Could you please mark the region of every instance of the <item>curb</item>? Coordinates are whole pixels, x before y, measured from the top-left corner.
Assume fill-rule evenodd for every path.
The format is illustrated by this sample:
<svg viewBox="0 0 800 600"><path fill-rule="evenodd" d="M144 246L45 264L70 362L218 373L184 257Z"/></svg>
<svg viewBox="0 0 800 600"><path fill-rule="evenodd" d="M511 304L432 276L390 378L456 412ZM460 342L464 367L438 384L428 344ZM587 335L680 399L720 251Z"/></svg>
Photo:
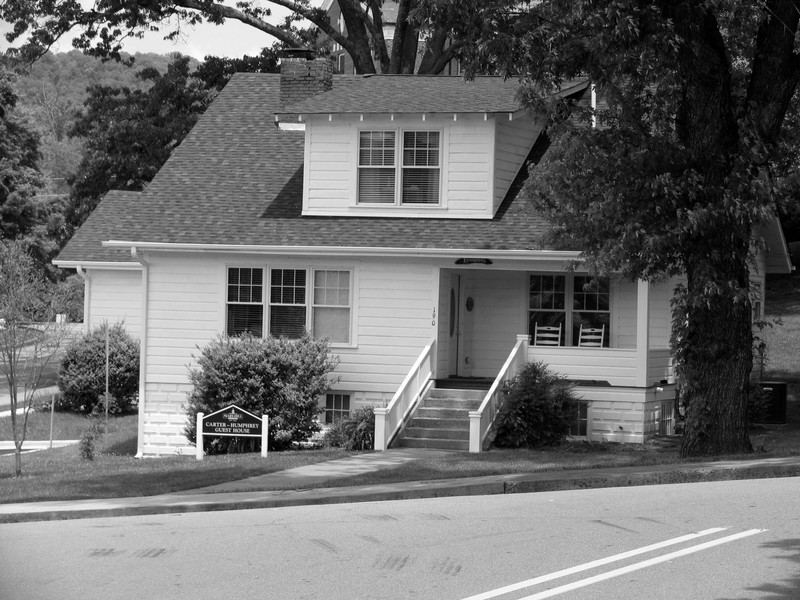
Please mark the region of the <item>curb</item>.
<svg viewBox="0 0 800 600"><path fill-rule="evenodd" d="M545 492L603 488L800 476L800 460L797 456L784 459L769 459L762 461L703 463L670 469L657 467L647 470L635 467L615 471L573 471L557 473L498 475L472 478L408 482L357 487L303 489L265 492L248 492L184 495L174 494L148 497L0 505L0 523L12 523L74 519L202 512L397 500Z"/></svg>

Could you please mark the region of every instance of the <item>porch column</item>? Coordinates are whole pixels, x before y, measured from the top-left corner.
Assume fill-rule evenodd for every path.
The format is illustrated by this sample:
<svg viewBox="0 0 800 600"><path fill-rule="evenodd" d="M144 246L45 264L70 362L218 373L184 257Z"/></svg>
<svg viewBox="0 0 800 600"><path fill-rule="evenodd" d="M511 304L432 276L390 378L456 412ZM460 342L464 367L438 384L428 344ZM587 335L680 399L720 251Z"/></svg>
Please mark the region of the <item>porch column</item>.
<svg viewBox="0 0 800 600"><path fill-rule="evenodd" d="M649 352L649 323L650 319L649 300L649 294L650 286L649 282L639 279L637 289L637 323L636 382L637 386L648 387L647 376Z"/></svg>

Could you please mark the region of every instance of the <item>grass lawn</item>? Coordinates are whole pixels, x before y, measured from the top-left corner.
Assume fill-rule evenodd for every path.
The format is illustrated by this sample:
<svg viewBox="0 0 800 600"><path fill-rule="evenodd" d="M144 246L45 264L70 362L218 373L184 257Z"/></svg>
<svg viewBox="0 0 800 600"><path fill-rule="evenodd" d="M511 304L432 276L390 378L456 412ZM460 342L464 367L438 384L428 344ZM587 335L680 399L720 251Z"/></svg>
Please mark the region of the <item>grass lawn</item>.
<svg viewBox="0 0 800 600"><path fill-rule="evenodd" d="M765 312L766 320L775 324L765 328L759 335L766 343L766 353L765 376L769 378L786 379L790 381L800 381L800 330L800 272L788 276L768 278L767 282ZM754 365L754 373L759 369L757 359Z"/></svg>
<svg viewBox="0 0 800 600"><path fill-rule="evenodd" d="M347 452L337 449L302 450L283 452L271 452L265 461L258 454L219 456L208 456L201 462L190 456L165 457L158 459L135 459L137 416L131 415L110 419L107 441L102 433L99 438L96 459L90 460L81 459L77 445L22 454L22 477L14 478L14 455L0 455L0 503L95 498L127 497L153 495L196 488L347 456ZM63 436L55 439L78 439L87 422L85 417L56 412L55 418L61 420ZM49 414L31 414L31 426L35 432L41 430L43 425L40 421L46 420L49 434ZM0 419L0 438L9 440L10 430L9 419ZM44 437L28 435L29 439L48 439Z"/></svg>

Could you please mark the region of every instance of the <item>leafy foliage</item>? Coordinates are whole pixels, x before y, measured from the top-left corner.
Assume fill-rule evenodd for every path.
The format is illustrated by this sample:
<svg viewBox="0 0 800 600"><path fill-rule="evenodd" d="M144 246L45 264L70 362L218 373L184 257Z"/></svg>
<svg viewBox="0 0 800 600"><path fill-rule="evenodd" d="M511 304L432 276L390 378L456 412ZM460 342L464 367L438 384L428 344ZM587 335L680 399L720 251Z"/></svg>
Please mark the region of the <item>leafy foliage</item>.
<svg viewBox="0 0 800 600"><path fill-rule="evenodd" d="M6 0L0 7L0 19L12 24L14 29L5 36L8 42L22 42L13 51L14 56L23 61L33 61L68 32L77 33L72 46L92 56L124 60L123 43L127 36L139 37L146 31L165 31L165 39L174 39L198 23L207 22L223 26L229 18L256 29L287 47L294 48L338 44L350 55L358 73L415 73L439 73L456 53L457 48L448 37L448 27L434 27L413 16L418 0L398 0L392 3L354 0L337 0L330 14L308 0L288 3L282 0L242 0L234 5L190 0L118 0L102 2L100 10L84 5L78 0L55 2L28 2L24 0ZM279 20L271 19L271 5L291 10L289 15ZM384 27L394 29L393 35L384 35ZM313 27L304 28L308 21ZM339 18L345 27L339 26Z"/></svg>
<svg viewBox="0 0 800 600"><path fill-rule="evenodd" d="M255 56L246 55L241 58L226 58L210 56L206 56L203 63L193 72L192 77L201 80L206 89L221 90L230 78L237 72L258 73L280 73L278 61L279 52L276 46L269 48L263 48L259 55Z"/></svg>
<svg viewBox="0 0 800 600"><path fill-rule="evenodd" d="M90 87L85 110L74 123L72 133L85 139L84 154L72 188L73 204L69 221L79 226L91 212L101 197L111 189L135 191L141 190L155 175L190 130L211 100L211 95L189 75L189 58L177 57L169 66L165 75L151 68L140 71L138 75L141 80L152 84L146 90L97 86Z"/></svg>
<svg viewBox="0 0 800 600"><path fill-rule="evenodd" d="M207 345L196 359L197 367L190 369L189 375L193 388L186 407L187 423L184 432L192 442L196 442L196 415L200 412L208 414L232 404L259 416L269 415L269 447L276 450L288 448L294 443L308 440L320 428L314 417L320 412L318 399L334 382L331 374L339 360L330 356L328 342L307 336L297 340L282 338L257 338L250 335L235 338L219 337ZM234 438L212 438L206 451L213 453L225 453L234 447Z"/></svg>
<svg viewBox="0 0 800 600"><path fill-rule="evenodd" d="M106 371L106 327L100 326L67 346L61 363L58 384L61 392L60 409L90 414L95 409L104 410ZM129 335L121 323L108 326L108 374L110 401L110 412L130 412L136 410L139 386L139 342Z"/></svg>
<svg viewBox="0 0 800 600"><path fill-rule="evenodd" d="M359 407L348 416L340 420L327 430L325 434L324 442L330 446L343 448L347 450L370 450L374 449L375 416L373 407Z"/></svg>
<svg viewBox="0 0 800 600"><path fill-rule="evenodd" d="M15 77L0 66L0 239L20 241L42 270L55 250L53 239L60 226L59 213L60 201L41 195L44 183L38 168L39 154L39 138L32 124L28 122L17 108L18 98L15 87Z"/></svg>
<svg viewBox="0 0 800 600"><path fill-rule="evenodd" d="M672 338L677 371L688 408L682 455L715 454L750 450L747 434L748 379L752 364L752 320L750 278L754 232L777 211L773 173L789 173L794 160L785 149L797 147L797 127L783 128L790 105L790 126L796 119L798 2L791 0L713 2L613 0L549 0L521 5L513 0L460 2L458 12L449 1L423 0L422 6L434 23L452 22L452 36L461 44L468 73L492 70L521 79L523 101L549 121L547 132L553 142L546 156L532 172L526 189L532 210L543 214L553 225L553 239L561 246L583 248L585 264L594 275L618 271L633 279L659 281L681 273L686 282L675 295ZM569 99L552 95L564 82L588 77L598 94L597 111L573 111L581 120L563 118L571 109Z"/></svg>
<svg viewBox="0 0 800 600"><path fill-rule="evenodd" d="M509 382L505 400L498 415L497 434L493 443L500 447L531 448L560 445L570 432L571 427L578 415L578 398L574 395L573 386L562 377L552 372L543 362L533 362L526 365L514 379Z"/></svg>

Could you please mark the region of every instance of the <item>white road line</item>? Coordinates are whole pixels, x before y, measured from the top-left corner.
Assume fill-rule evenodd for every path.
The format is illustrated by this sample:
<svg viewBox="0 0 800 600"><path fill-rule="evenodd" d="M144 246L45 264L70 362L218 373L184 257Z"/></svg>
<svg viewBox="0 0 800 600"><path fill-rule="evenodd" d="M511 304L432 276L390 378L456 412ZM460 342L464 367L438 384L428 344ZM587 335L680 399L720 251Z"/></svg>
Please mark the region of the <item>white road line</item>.
<svg viewBox="0 0 800 600"><path fill-rule="evenodd" d="M519 600L542 600L616 577L623 575L681 557L763 532L767 530L753 529L736 534L710 541L634 564L602 574L525 597Z"/></svg>
<svg viewBox="0 0 800 600"><path fill-rule="evenodd" d="M484 600L543 583L615 562L660 549L723 531L728 528L722 527L716 527L678 537L608 557L579 565L545 575L465 598L462 600Z"/></svg>

